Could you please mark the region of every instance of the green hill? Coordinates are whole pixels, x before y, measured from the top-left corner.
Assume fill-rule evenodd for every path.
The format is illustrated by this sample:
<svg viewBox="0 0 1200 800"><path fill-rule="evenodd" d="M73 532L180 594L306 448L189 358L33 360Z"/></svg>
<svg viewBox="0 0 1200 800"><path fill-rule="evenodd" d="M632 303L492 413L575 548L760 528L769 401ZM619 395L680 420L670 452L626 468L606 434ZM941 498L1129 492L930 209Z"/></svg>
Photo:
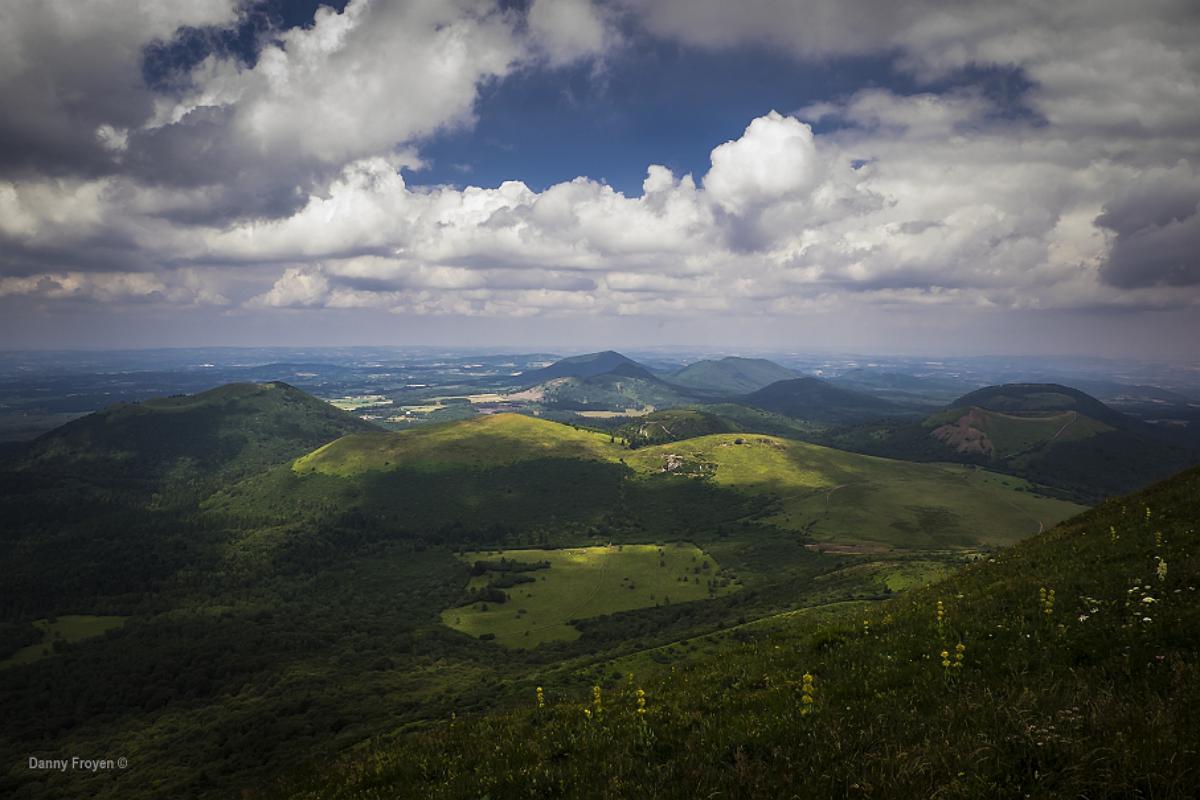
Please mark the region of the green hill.
<svg viewBox="0 0 1200 800"><path fill-rule="evenodd" d="M813 444L754 434L721 433L629 450L610 436L526 416L498 414L416 430L357 434L338 439L293 462L290 478L256 479L214 500L214 507L256 514L272 508L289 509L307 502L371 516L395 514L426 526L502 524L544 526L550 519L596 521L610 517L611 498L638 492L664 516L675 512L663 503L663 488L678 492L696 481L760 509L760 519L802 536L816 546L864 546L887 549L955 548L1011 543L1080 510L1078 505L1038 496L1026 482L967 466L906 463L845 452ZM344 479L333 484L319 480L322 475Z"/></svg>
<svg viewBox="0 0 1200 800"><path fill-rule="evenodd" d="M577 378L584 379L607 374L654 380L655 377L651 371L631 359L614 351L604 351L565 358L545 367L525 372L517 377L520 383L527 386L532 386L558 378Z"/></svg>
<svg viewBox="0 0 1200 800"><path fill-rule="evenodd" d="M284 462L342 435L376 427L282 382L255 384L231 384L194 395L155 399L141 403L116 405L61 426L34 441L16 465L19 470L66 472L102 481L119 477L141 479L153 484L204 476L244 474L271 464Z"/></svg>
<svg viewBox="0 0 1200 800"><path fill-rule="evenodd" d="M742 404L806 421L828 424L848 424L881 417L904 415L906 410L888 401L865 394L840 388L817 378L806 377L780 381L747 395L738 401Z"/></svg>
<svg viewBox="0 0 1200 800"><path fill-rule="evenodd" d="M955 408L965 408L976 407L991 411L1015 415L1032 414L1059 414L1072 411L1114 428L1124 429L1134 426L1134 420L1108 407L1095 398L1079 390L1057 384L1005 384L981 388L961 397L949 405Z"/></svg>
<svg viewBox="0 0 1200 800"><path fill-rule="evenodd" d="M912 590L876 606L844 604L823 615L799 614L733 630L691 664L623 675L631 660L615 660L593 689L558 684L549 672L529 670L523 702L508 712L453 718L347 756L334 770L325 765L295 779L279 796L297 799L353 800L399 796L434 798L597 797L873 797L1192 797L1200 776L1200 608L1195 591L1200 577L1195 520L1200 513L1200 471L1192 470L1137 495L1105 503L993 558L977 562L930 587Z"/></svg>
<svg viewBox="0 0 1200 800"><path fill-rule="evenodd" d="M585 378L559 378L541 384L542 404L553 410L591 413L600 412L644 412L658 407L683 405L694 400L688 391L668 384L654 376L627 375L620 367L615 371Z"/></svg>
<svg viewBox="0 0 1200 800"><path fill-rule="evenodd" d="M728 395L738 395L751 393L776 382L797 377L795 372L766 359L731 357L726 357L719 360L703 360L695 362L671 374L668 379L674 384L715 394Z"/></svg>
<svg viewBox="0 0 1200 800"><path fill-rule="evenodd" d="M889 457L916 460L947 460L978 464L1006 472L1061 490L1065 495L1086 502L1134 490L1200 461L1200 453L1165 440L1162 432L1118 412L1082 392L1054 384L1017 384L985 388L959 398L952 405L920 422L890 422L864 425L831 432L823 440L838 446Z"/></svg>
<svg viewBox="0 0 1200 800"><path fill-rule="evenodd" d="M376 428L284 383L227 385L202 393L113 406L48 432L0 466L0 515L5 521L0 566L7 577L0 585L0 609L27 610L89 611L96 595L121 596L114 608L125 611L181 570L198 570L213 560L217 542L225 536L219 527L198 517L196 505L227 484L289 461L339 436Z"/></svg>
<svg viewBox="0 0 1200 800"><path fill-rule="evenodd" d="M522 373L516 379L520 385L530 388L538 394L538 402L547 409L557 412L612 413L652 410L656 407L684 404L692 400L687 389L666 383L646 367L614 351L605 351L562 359L546 367Z"/></svg>

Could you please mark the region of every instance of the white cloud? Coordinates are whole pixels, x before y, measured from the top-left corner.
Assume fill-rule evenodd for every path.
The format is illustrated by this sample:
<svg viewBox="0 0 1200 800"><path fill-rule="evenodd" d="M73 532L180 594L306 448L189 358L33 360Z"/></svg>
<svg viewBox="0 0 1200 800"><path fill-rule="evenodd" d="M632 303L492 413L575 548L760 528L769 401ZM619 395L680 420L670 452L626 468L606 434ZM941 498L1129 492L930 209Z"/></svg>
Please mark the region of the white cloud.
<svg viewBox="0 0 1200 800"><path fill-rule="evenodd" d="M778 201L802 196L812 189L819 177L820 165L811 128L793 117L784 117L773 110L766 116L753 120L738 140L726 142L712 151L712 166L705 179L704 186L709 195L721 206L736 213Z"/></svg>
<svg viewBox="0 0 1200 800"><path fill-rule="evenodd" d="M445 127L470 122L477 86L484 80L506 74L524 54L509 18L481 0L414 0L405 4L351 0L342 13L321 6L311 27L290 29L261 51L253 68L243 68L232 60L211 56L193 72L195 90L177 104L160 104L157 122L186 122L187 115L201 108L229 108L234 140L252 154L276 161L283 152L289 159L308 158L334 165L384 152Z"/></svg>
<svg viewBox="0 0 1200 800"><path fill-rule="evenodd" d="M589 0L534 0L528 11L528 25L536 43L546 54L552 65L562 65L575 61L604 55L619 44L620 36L608 12Z"/></svg>
<svg viewBox="0 0 1200 800"><path fill-rule="evenodd" d="M253 68L214 55L195 69L191 91L169 99L140 88L109 103L37 105L22 130L68 130L75 122L107 170L17 176L0 181L0 296L308 308L383 309L398 313L514 316L730 314L748 317L884 307L991 309L1194 307L1199 303L1200 177L1200 65L1188 39L1196 22L1175 4L1159 1L1150 14L1103 1L1086 20L1079 4L968 4L952 15L935 4L806 4L749 0L745 5L689 0L682 15L672 0L631 8L658 33L711 47L765 42L807 58L891 49L919 81L973 65L1012 67L1032 80L1023 114L977 90L896 92L871 88L787 115L771 112L750 121L738 139L714 145L706 175L683 175L649 164L640 197L585 176L536 191L517 179L492 187L411 187L402 172L421 164L420 141L441 129L470 123L479 86L515 71L600 57L620 45L611 10L582 0L533 3L526 18L481 1L387 3L353 0L341 14L323 8L311 27L295 29L266 45ZM227 3L163 10L101 31L118 56L103 72L104 80L128 80L133 55L149 38L169 36L181 19L222 24L234 13ZM1 9L27 35L45 29L100 60L102 50L82 45L83 6L22 4ZM43 61L25 45L0 50L8 68L30 80ZM86 85L79 73L48 70L54 87ZM262 194L261 214L238 204ZM21 94L0 77L5 99ZM119 160L142 171L112 172ZM179 174L149 176L164 164ZM1078 39L1055 35L1066 25Z"/></svg>

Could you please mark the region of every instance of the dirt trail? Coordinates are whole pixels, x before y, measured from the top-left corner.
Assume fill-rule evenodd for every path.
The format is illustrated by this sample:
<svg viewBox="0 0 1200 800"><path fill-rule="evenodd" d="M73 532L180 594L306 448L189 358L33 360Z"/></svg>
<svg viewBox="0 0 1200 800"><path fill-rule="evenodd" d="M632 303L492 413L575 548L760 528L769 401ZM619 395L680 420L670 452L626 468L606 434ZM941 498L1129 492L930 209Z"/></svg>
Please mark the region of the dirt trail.
<svg viewBox="0 0 1200 800"><path fill-rule="evenodd" d="M1049 440L1049 442L1053 442L1072 425L1078 420L1078 413L1074 411L1069 411L1070 418Z"/></svg>

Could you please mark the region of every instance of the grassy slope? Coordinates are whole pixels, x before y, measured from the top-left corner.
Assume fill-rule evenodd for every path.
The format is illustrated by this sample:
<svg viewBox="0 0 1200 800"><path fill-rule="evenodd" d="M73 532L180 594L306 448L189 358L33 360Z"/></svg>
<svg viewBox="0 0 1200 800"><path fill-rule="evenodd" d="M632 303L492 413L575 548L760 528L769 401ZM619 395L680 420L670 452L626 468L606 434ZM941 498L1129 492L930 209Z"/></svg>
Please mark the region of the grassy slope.
<svg viewBox="0 0 1200 800"><path fill-rule="evenodd" d="M375 432L342 437L296 460L293 467L297 473L314 472L345 477L368 471L400 467L429 470L502 466L524 461L545 458L578 458L617 461L622 448L610 443L609 436L520 415L496 414L415 430L381 434Z"/></svg>
<svg viewBox="0 0 1200 800"><path fill-rule="evenodd" d="M454 424L398 433L375 433L343 437L296 461L292 469L299 475L315 473L344 477L399 469L423 471L491 468L549 457L625 464L646 478L661 473L669 455L683 456L686 470L710 475L717 485L760 497L778 498L769 521L823 542L866 543L902 548L955 547L1011 543L1081 510L1081 506L1033 495L1027 482L966 466L897 462L774 437L720 434L628 451L601 434L519 415L492 415Z"/></svg>
<svg viewBox="0 0 1200 800"><path fill-rule="evenodd" d="M1029 487L1024 481L965 466L938 464L915 464L852 454L816 445L770 437L723 434L637 450L626 459L628 465L647 473L661 468L668 454L681 455L694 463L715 465L712 475L717 484L752 493L779 497L776 512L767 520L784 527L804 531L818 541L877 543L897 547L945 547L1011 543L1080 511L1082 507L1016 490Z"/></svg>
<svg viewBox="0 0 1200 800"><path fill-rule="evenodd" d="M548 707L524 709L451 722L345 759L338 769L301 780L282 793L287 797L362 800L408 795L428 798L519 797L623 798L766 797L1192 797L1200 779L1200 606L1195 521L1200 514L1200 470L1192 470L1130 498L1114 500L931 587L909 592L868 611L852 606L853 617L796 621L721 647L717 656L677 671L603 685L604 712L583 715L586 693L566 696L547 686ZM635 714L635 685L646 688L646 715ZM802 703L804 674L814 675L813 704ZM962 668L943 667L943 650L953 665L958 644L963 645ZM1038 595L1041 588L1055 589L1055 603L1048 611ZM946 615L939 624L935 611L940 600Z"/></svg>
<svg viewBox="0 0 1200 800"><path fill-rule="evenodd" d="M524 562L550 562L550 568L526 573L534 580L505 590L510 599L506 604L480 603L443 610L441 617L448 626L476 636L492 632L499 643L511 647L533 647L545 641L573 640L580 634L570 621L659 605L709 599L709 580L715 578L720 569L713 558L692 544L678 542L664 545L633 544L547 550L527 549L463 554L464 560L509 558ZM713 596L726 594L732 587L714 589ZM483 576L472 579L472 585L482 585L487 579ZM707 561L709 569L693 572Z"/></svg>

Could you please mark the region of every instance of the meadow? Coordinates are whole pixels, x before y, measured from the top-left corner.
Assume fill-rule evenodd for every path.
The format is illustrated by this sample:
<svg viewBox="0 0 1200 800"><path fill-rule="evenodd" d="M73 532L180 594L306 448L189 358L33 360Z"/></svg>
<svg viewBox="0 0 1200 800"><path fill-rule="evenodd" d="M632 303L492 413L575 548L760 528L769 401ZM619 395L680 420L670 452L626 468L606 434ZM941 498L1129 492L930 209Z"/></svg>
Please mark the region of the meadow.
<svg viewBox="0 0 1200 800"><path fill-rule="evenodd" d="M125 616L64 615L60 617L36 620L31 624L42 633L42 640L18 650L6 659L0 661L0 669L11 666L30 663L49 656L56 651L55 643L73 643L99 636L124 624Z"/></svg>
<svg viewBox="0 0 1200 800"><path fill-rule="evenodd" d="M620 544L595 547L506 550L467 552L459 556L468 563L496 563L502 558L524 564L545 563L548 568L518 573L528 579L503 590L510 597L506 603L478 602L442 611L441 618L448 626L476 637L485 636L506 647L527 648L551 641L570 641L581 636L573 621L648 607L704 600L736 591L738 584L724 577L721 568L711 556L691 543L675 542L663 544ZM483 589L501 576L515 574L491 570L472 577L467 589Z"/></svg>

